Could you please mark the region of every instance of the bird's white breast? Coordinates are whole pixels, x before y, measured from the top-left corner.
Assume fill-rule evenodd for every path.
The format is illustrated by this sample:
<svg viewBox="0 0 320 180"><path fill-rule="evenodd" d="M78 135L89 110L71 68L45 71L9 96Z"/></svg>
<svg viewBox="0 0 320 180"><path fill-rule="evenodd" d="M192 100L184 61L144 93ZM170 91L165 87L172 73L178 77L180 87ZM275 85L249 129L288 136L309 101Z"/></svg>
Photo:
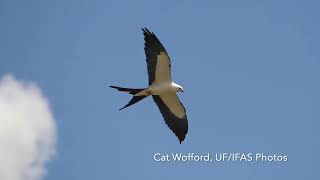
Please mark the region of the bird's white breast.
<svg viewBox="0 0 320 180"><path fill-rule="evenodd" d="M173 86L171 82L165 82L167 83L163 83L153 84L148 88L150 91L152 95L160 95L167 92L175 92L175 88L177 88Z"/></svg>

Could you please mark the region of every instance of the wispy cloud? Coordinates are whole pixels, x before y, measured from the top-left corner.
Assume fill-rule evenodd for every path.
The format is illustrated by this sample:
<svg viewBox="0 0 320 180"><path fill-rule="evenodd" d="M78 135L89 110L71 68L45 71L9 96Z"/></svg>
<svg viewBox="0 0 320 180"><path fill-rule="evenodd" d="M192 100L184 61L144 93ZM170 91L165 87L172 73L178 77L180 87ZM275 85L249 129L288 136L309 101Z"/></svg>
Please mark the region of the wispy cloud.
<svg viewBox="0 0 320 180"><path fill-rule="evenodd" d="M7 75L0 79L0 180L42 180L46 172L46 163L51 159L55 152L56 136L56 128L55 121L49 106L48 101L43 95L35 83L28 83L16 80L13 76Z"/></svg>

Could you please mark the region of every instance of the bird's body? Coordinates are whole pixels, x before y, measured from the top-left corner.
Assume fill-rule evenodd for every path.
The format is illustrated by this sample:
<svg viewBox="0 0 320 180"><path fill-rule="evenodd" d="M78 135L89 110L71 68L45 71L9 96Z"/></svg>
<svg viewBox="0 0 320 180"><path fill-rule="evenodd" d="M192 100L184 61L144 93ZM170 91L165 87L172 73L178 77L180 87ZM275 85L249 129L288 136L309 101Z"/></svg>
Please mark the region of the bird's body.
<svg viewBox="0 0 320 180"><path fill-rule="evenodd" d="M145 52L147 59L147 63L149 82L149 87L141 89L126 88L114 86L109 87L132 94L133 96L127 105L120 109L121 110L130 106L151 95L158 106L160 111L163 116L165 121L168 126L175 134L179 138L180 143L184 140L186 135L188 131L188 125L186 113L185 109L175 92L183 92L183 87L172 81L171 74L171 61L165 49L154 33L150 32L147 28L143 29L145 42Z"/></svg>
<svg viewBox="0 0 320 180"><path fill-rule="evenodd" d="M174 82L164 82L162 83L156 83L152 84L147 88L134 95L134 96L159 95L165 94L168 93L175 93L181 91L182 87Z"/></svg>

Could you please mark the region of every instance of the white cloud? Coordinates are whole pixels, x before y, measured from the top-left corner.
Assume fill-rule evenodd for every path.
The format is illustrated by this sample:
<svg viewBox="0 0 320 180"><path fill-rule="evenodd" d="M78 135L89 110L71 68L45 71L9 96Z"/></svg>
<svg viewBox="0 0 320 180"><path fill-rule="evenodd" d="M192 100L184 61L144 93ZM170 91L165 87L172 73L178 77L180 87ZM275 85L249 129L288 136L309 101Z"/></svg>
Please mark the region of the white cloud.
<svg viewBox="0 0 320 180"><path fill-rule="evenodd" d="M51 159L55 152L56 136L56 125L47 100L42 94L40 89L33 83L27 83L18 81L10 75L5 75L0 81L0 180L42 180L46 172L46 163Z"/></svg>

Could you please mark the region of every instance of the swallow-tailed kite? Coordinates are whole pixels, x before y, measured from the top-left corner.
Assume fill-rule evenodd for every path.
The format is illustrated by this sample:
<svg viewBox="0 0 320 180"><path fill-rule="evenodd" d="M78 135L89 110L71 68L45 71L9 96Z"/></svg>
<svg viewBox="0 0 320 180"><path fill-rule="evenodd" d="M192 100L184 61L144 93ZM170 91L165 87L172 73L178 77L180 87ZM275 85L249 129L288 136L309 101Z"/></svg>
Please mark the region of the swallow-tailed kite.
<svg viewBox="0 0 320 180"><path fill-rule="evenodd" d="M165 121L168 126L175 134L181 143L185 138L188 131L188 126L187 117L185 109L183 105L176 94L176 92L183 92L183 87L177 84L172 80L171 75L171 62L167 52L164 47L153 32L151 32L146 28L143 29L145 44L145 48L144 48L146 56L147 67L149 79L149 87L141 89L126 88L114 86L109 87L132 94L133 96L129 103L119 110L121 110L136 103L151 94L160 111Z"/></svg>

